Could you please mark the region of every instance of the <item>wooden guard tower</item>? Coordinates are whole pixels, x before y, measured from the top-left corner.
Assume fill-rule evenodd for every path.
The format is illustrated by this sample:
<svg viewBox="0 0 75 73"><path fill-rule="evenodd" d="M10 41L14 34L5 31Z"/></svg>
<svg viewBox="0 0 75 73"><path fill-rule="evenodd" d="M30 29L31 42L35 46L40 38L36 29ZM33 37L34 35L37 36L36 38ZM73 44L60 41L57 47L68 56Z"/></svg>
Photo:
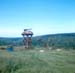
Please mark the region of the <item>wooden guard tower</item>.
<svg viewBox="0 0 75 73"><path fill-rule="evenodd" d="M31 40L33 33L34 32L30 31L32 29L24 29L23 33L22 33L24 45L25 45L25 48L30 48L31 46L32 38Z"/></svg>

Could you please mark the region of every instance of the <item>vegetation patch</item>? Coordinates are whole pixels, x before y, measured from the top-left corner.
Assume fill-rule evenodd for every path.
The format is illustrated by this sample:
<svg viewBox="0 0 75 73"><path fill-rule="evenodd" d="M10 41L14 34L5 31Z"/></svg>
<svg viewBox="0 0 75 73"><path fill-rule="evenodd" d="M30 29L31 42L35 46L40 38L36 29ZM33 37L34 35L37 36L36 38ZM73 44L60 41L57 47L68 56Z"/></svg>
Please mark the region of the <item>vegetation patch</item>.
<svg viewBox="0 0 75 73"><path fill-rule="evenodd" d="M75 73L75 50L63 50L59 51L53 50L45 50L45 51L41 53L39 49L39 51L37 50L24 50L26 51L22 50L24 51L15 51L11 52L7 51L0 51L0 73Z"/></svg>

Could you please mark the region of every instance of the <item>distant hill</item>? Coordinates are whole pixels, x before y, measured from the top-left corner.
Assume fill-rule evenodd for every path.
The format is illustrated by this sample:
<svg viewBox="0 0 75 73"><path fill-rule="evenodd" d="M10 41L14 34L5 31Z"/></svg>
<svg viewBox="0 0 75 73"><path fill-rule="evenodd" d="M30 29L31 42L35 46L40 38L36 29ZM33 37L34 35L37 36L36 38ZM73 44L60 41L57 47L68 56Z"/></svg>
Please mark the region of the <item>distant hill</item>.
<svg viewBox="0 0 75 73"><path fill-rule="evenodd" d="M16 45L22 45L23 44L22 39L23 38L7 38L1 37L0 40L0 45L13 45L11 44Z"/></svg>
<svg viewBox="0 0 75 73"><path fill-rule="evenodd" d="M34 40L33 43L34 44L37 46L38 45L47 47L48 45L48 47L57 48L68 48L69 49L70 48L75 49L75 33L63 33L61 34L52 34L40 36L34 37L33 40Z"/></svg>
<svg viewBox="0 0 75 73"><path fill-rule="evenodd" d="M32 38L32 42L33 46L43 47L47 47L58 48L68 48L69 49L70 48L75 49L75 33L64 33L62 34L50 34L46 35L38 36ZM5 38L1 37L0 40L0 45L11 45L12 44L18 46L19 45L23 45L23 38Z"/></svg>

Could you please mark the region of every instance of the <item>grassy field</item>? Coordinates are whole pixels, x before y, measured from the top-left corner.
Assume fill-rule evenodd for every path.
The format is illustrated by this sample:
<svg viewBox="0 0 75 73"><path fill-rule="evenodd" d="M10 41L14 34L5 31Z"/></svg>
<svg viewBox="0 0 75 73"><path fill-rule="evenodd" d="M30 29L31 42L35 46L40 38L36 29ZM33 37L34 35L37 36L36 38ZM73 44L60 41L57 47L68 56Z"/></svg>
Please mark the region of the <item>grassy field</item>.
<svg viewBox="0 0 75 73"><path fill-rule="evenodd" d="M75 73L75 50L67 50L69 51L65 50L58 51L56 50L46 50L43 52L39 52L39 50L28 50L16 51L12 52L4 51L0 50L0 73Z"/></svg>

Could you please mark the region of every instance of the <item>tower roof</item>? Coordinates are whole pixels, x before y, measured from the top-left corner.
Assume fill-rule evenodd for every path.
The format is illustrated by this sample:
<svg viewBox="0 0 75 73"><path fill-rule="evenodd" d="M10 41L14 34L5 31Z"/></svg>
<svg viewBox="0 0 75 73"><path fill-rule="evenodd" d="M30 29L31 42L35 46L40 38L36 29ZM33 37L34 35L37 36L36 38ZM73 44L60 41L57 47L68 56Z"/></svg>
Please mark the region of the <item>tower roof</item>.
<svg viewBox="0 0 75 73"><path fill-rule="evenodd" d="M33 35L33 32L27 29L24 29L24 33L23 31L22 35Z"/></svg>

